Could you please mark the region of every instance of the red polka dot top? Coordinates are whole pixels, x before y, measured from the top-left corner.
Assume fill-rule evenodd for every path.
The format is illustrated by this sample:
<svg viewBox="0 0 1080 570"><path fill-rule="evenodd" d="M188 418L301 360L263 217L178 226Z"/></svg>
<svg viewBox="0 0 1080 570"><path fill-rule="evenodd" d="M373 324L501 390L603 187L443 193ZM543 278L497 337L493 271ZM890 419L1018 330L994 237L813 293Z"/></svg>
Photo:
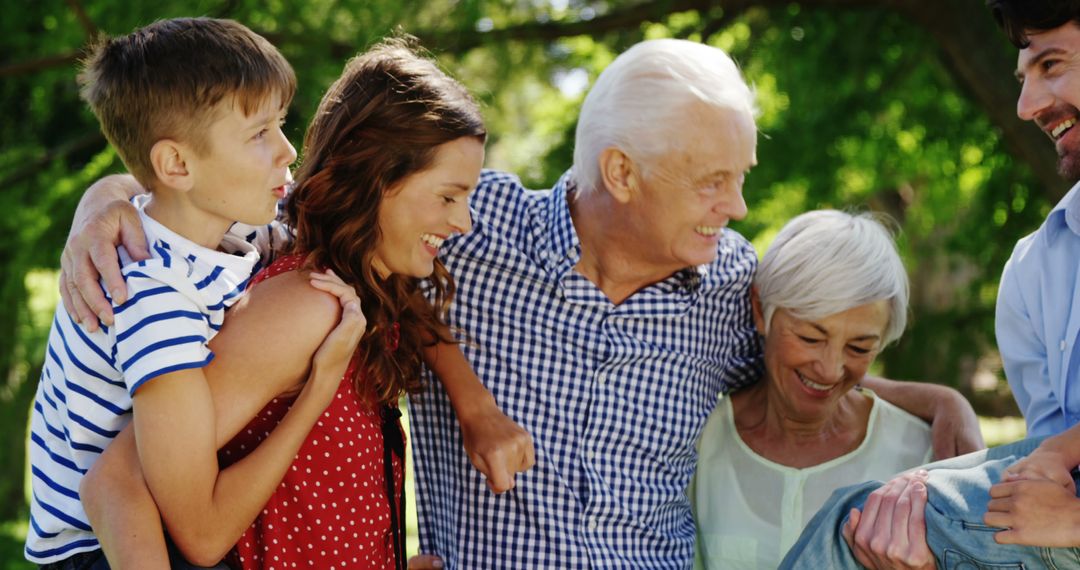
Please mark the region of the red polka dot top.
<svg viewBox="0 0 1080 570"><path fill-rule="evenodd" d="M382 427L382 406L367 403L359 397L349 379L353 373L354 363L345 374L334 398L312 429L284 478L260 514L239 540L228 560L232 567L247 569L280 569L303 568L334 569L396 569L394 526L387 494ZM280 397L273 400L230 442L218 454L224 466L239 459L259 444L282 419L295 398ZM294 255L279 259L252 279L252 286L269 277L298 269L304 256ZM395 498L395 504L400 504L404 475L403 462L396 455L392 457ZM392 429L402 430L398 421Z"/></svg>

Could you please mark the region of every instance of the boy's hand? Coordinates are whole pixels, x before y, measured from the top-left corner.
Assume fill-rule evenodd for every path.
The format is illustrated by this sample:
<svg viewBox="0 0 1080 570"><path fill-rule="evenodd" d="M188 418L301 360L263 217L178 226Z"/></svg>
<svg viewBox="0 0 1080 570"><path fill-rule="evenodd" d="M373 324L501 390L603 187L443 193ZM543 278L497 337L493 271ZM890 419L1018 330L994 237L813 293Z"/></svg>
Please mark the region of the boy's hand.
<svg viewBox="0 0 1080 570"><path fill-rule="evenodd" d="M515 487L515 474L530 469L535 463L535 452L532 438L527 431L503 413L493 402L466 416L459 415L464 447L469 458L475 468L485 475L488 487L497 495Z"/></svg>
<svg viewBox="0 0 1080 570"><path fill-rule="evenodd" d="M926 542L926 531L924 515L927 501L927 471L919 470L897 476L869 496L861 512L854 508L841 532L859 563L868 568L877 569L908 569L931 570L937 567L934 558Z"/></svg>
<svg viewBox="0 0 1080 570"><path fill-rule="evenodd" d="M336 296L342 308L341 319L337 326L329 333L312 358L312 370L302 392L307 393L316 389L320 399L325 398L326 406L331 401L366 329L366 319L361 310L360 301L353 287L345 283L329 269L324 273L310 273L310 284L315 288Z"/></svg>
<svg viewBox="0 0 1080 570"><path fill-rule="evenodd" d="M1063 487L1070 495L1075 496L1076 490L1074 481L1070 472L1074 465L1069 465L1067 460L1058 452L1043 445L1027 456L1017 461L1004 470L1001 481L998 485L1024 480L1045 480L1054 482ZM993 487L990 493L993 497Z"/></svg>
<svg viewBox="0 0 1080 570"><path fill-rule="evenodd" d="M1041 479L1037 480L1022 480L1000 483L990 489L991 498L984 521L987 525L1006 529L995 534L995 541L1001 544L1015 544L1044 547L1080 547L1080 500L1056 481Z"/></svg>
<svg viewBox="0 0 1080 570"><path fill-rule="evenodd" d="M116 247L122 244L134 260L139 261L150 257L141 223L134 207L128 198L143 191L131 176L113 176L101 179L89 188L77 208L61 259L60 292L65 308L73 318L91 332L97 329L99 320L106 325L113 325L112 310L99 285L99 277L104 279L106 288L116 303L123 303L127 297L127 287L121 275Z"/></svg>

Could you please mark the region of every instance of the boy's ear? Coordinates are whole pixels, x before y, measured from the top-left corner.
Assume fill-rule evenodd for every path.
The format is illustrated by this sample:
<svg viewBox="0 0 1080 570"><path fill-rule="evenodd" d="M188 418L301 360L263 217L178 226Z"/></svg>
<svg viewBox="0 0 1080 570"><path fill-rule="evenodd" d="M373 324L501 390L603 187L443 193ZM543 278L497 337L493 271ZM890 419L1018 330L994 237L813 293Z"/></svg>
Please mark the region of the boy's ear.
<svg viewBox="0 0 1080 570"><path fill-rule="evenodd" d="M766 335L766 328L763 308L757 286L752 286L750 294L751 296L752 310L755 327L760 335Z"/></svg>
<svg viewBox="0 0 1080 570"><path fill-rule="evenodd" d="M619 202L623 204L627 203L638 190L640 182L638 170L632 159L621 150L615 147L608 147L601 152L598 161L601 180L609 194Z"/></svg>
<svg viewBox="0 0 1080 570"><path fill-rule="evenodd" d="M163 139L156 142L152 147L150 153L151 164L158 179L165 185L171 188L184 191L189 190L195 183L187 161L190 151L186 146L171 139Z"/></svg>

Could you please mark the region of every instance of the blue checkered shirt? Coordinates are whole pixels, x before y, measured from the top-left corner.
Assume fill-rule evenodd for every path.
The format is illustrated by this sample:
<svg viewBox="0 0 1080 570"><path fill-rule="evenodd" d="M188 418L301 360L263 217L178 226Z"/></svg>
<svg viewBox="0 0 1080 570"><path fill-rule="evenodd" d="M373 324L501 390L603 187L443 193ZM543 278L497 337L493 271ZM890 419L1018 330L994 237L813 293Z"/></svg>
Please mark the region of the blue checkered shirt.
<svg viewBox="0 0 1080 570"><path fill-rule="evenodd" d="M756 263L754 248L736 232L725 230L715 263L680 271L615 305L575 268L582 250L571 220L566 195L573 192L571 176L566 176L550 191L527 191L514 176L486 170L472 198L474 231L446 242L441 256L459 286L448 320L468 337L463 351L504 412L532 434L536 448L536 467L518 476L515 490L499 495L491 493L464 453L455 414L442 387L429 376L425 393L411 399L411 425L415 457L421 551L441 555L449 568L487 569L522 568L689 568L693 558L694 526L685 492L696 464L695 443L720 393L753 381L760 375L760 350L753 327L748 293Z"/></svg>

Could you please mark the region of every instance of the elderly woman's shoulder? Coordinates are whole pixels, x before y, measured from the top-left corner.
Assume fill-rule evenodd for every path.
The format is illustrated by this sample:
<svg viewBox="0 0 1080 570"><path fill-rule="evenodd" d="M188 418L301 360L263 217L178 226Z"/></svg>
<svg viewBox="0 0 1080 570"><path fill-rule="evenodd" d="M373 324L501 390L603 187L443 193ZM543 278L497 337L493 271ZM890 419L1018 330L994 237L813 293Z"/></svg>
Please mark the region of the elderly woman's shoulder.
<svg viewBox="0 0 1080 570"><path fill-rule="evenodd" d="M931 428L926 422L878 396L866 389L859 389L873 398L874 406L870 421L869 436L876 440L870 443L892 451L897 454L896 460L907 466L912 466L928 461L932 458L932 439Z"/></svg>

